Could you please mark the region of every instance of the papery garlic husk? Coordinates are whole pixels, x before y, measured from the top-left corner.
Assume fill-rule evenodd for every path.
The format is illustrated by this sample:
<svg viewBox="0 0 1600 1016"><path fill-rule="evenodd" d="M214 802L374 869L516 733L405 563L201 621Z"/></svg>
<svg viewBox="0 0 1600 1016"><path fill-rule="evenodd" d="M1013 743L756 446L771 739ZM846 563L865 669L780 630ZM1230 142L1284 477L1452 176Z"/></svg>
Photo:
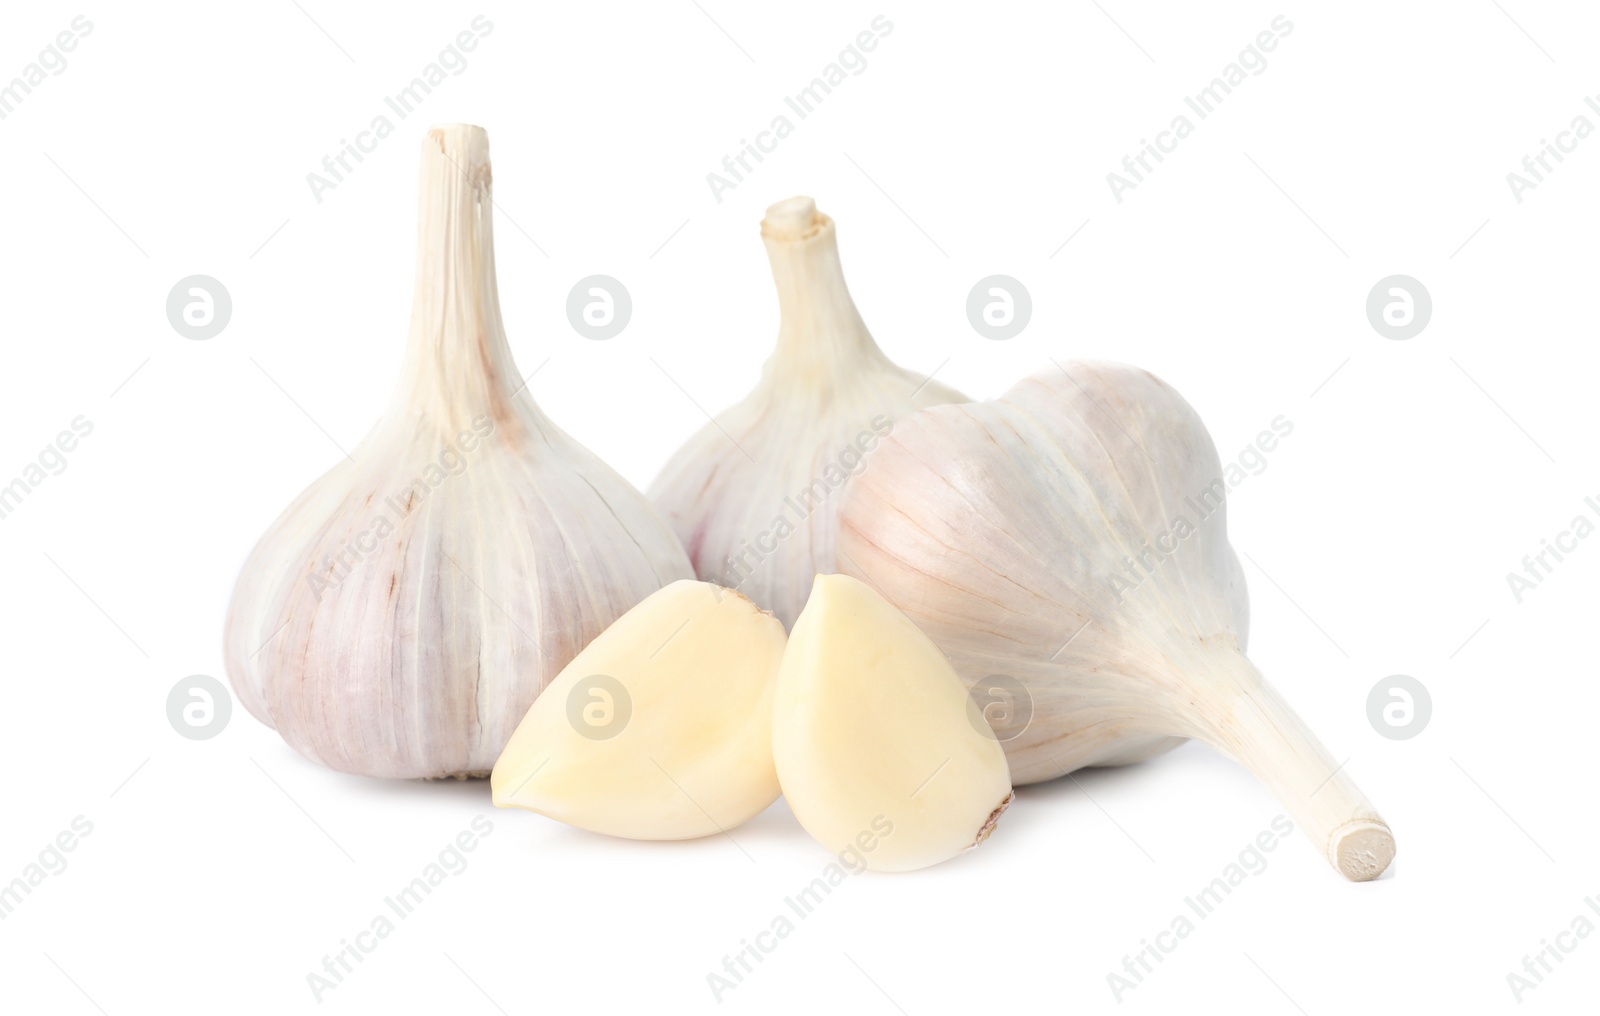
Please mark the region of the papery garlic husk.
<svg viewBox="0 0 1600 1016"><path fill-rule="evenodd" d="M266 532L244 565L233 595L225 636L226 665L235 692L249 711L310 759L342 771L389 778L485 775L540 689L595 636L642 599L668 582L693 575L676 536L637 490L550 421L535 405L512 358L501 321L493 258L491 180L487 135L478 127L454 125L431 129L423 141L418 255L409 343L402 375L386 414L349 456L310 486Z"/></svg>
<svg viewBox="0 0 1600 1016"><path fill-rule="evenodd" d="M741 590L791 626L804 604L816 572L833 572L838 491L850 474L859 471L896 420L921 407L966 400L958 391L893 364L874 342L852 301L841 269L834 223L807 197L794 197L769 207L761 228L777 287L780 313L778 344L754 390L694 435L669 461L648 492L681 538L699 577Z"/></svg>
<svg viewBox="0 0 1600 1016"><path fill-rule="evenodd" d="M1196 413L1172 388L1144 370L1115 364L1068 363L1027 378L995 402L933 408L901 422L875 455L873 468L850 482L842 503L840 547L843 566L869 579L943 648L970 686L1013 688L1019 714L1002 735L1016 785L1057 778L1079 767L1133 762L1179 743L1173 738L1199 738L1249 768L1283 801L1314 846L1350 880L1375 879L1388 865L1396 849L1390 830L1344 769L1243 654L1240 637L1244 594L1238 563L1226 537L1223 474L1214 445Z"/></svg>
<svg viewBox="0 0 1600 1016"><path fill-rule="evenodd" d="M807 604L794 625L779 673L772 748L784 796L803 827L830 851L875 871L908 871L940 863L983 843L1013 799L1005 753L944 654L906 617L865 584L844 574L818 574Z"/></svg>
<svg viewBox="0 0 1600 1016"><path fill-rule="evenodd" d="M782 624L738 593L703 582L682 579L653 594L616 621L578 654L529 709L492 771L494 804L527 809L591 831L635 839L676 840L724 833L762 812L778 798L779 786L772 756L772 711L777 672L787 642Z"/></svg>

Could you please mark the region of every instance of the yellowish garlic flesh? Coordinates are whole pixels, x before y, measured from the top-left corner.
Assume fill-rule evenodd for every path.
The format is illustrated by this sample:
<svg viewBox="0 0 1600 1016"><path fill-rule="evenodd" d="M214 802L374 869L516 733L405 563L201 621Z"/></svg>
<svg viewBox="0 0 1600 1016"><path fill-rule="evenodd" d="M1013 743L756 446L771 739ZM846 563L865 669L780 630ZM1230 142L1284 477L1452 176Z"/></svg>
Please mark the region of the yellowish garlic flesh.
<svg viewBox="0 0 1600 1016"><path fill-rule="evenodd" d="M782 624L740 594L703 582L681 580L659 590L617 620L572 660L527 711L493 770L491 783L495 805L527 809L595 832L637 839L676 840L722 833L759 814L778 798L779 786L773 761L771 720L777 673L787 642Z"/></svg>
<svg viewBox="0 0 1600 1016"><path fill-rule="evenodd" d="M814 574L835 571L834 543L839 492L849 475L859 472L898 419L922 407L966 400L957 390L893 364L875 343L850 296L841 266L835 224L807 197L794 197L768 208L761 230L777 288L780 317L777 344L755 389L693 436L669 461L648 492L680 537L700 578L739 589L792 625L806 601Z"/></svg>
<svg viewBox="0 0 1600 1016"><path fill-rule="evenodd" d="M1354 881L1376 879L1395 856L1394 836L1350 775L1244 655L1245 591L1238 561L1226 537L1223 469L1199 415L1169 386L1145 370L1116 364L1074 362L1044 370L992 402L931 408L901 422L875 455L873 468L850 482L841 507L840 554L843 569L869 579L943 649L968 684L1005 689L1017 721L1002 740L1017 785L1057 778L1083 766L1126 764L1197 737L1247 767L1288 807L1305 835L1336 869Z"/></svg>
<svg viewBox="0 0 1600 1016"><path fill-rule="evenodd" d="M772 746L783 793L801 825L831 852L858 854L869 869L907 872L937 864L982 843L1013 798L1004 752L943 653L906 617L864 583L844 575L820 574L792 631L779 675Z"/></svg>
<svg viewBox="0 0 1600 1016"><path fill-rule="evenodd" d="M247 709L308 758L344 772L399 778L486 775L538 691L607 625L664 584L693 574L674 533L637 490L558 427L535 405L512 358L499 310L493 255L491 179L487 135L478 127L454 125L431 129L423 142L415 296L404 368L387 413L347 458L312 484L264 534L239 575L224 634L226 667L235 692Z"/></svg>

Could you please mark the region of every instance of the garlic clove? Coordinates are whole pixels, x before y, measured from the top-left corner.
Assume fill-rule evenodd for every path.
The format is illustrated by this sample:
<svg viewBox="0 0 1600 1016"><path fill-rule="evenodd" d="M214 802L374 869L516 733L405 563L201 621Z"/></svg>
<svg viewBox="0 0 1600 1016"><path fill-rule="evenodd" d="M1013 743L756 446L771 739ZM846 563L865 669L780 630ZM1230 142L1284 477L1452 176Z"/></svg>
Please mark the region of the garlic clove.
<svg viewBox="0 0 1600 1016"><path fill-rule="evenodd" d="M779 788L773 761L771 718L776 677L786 640L782 624L740 594L705 583L681 579L653 594L613 623L570 662L525 714L490 777L496 806L527 809L595 832L637 839L686 839L727 831L760 813L778 798Z"/></svg>
<svg viewBox="0 0 1600 1016"><path fill-rule="evenodd" d="M309 759L345 771L390 778L486 775L539 689L615 618L666 583L693 573L672 530L637 490L550 421L533 402L511 356L499 312L493 256L491 179L487 135L477 126L434 127L423 140L417 269L409 340L402 374L386 414L349 457L310 486L261 538L236 583L225 634L225 656L232 685L246 707Z"/></svg>
<svg viewBox="0 0 1600 1016"><path fill-rule="evenodd" d="M805 608L795 623L780 671L774 717L773 748L780 785L797 819L815 839L834 852L855 851L870 869L906 872L933 865L972 848L986 839L1013 798L1004 752L944 655L907 617L862 582L844 575L818 574Z"/></svg>
<svg viewBox="0 0 1600 1016"><path fill-rule="evenodd" d="M834 540L839 489L901 417L922 407L966 400L959 392L893 364L874 342L851 299L841 267L834 222L807 197L793 197L769 207L761 227L778 293L780 319L777 345L753 391L698 432L672 457L648 492L683 541L700 578L738 589L771 609L788 627L806 602L814 574L835 571Z"/></svg>
<svg viewBox="0 0 1600 1016"><path fill-rule="evenodd" d="M995 402L931 408L901 422L875 454L873 468L852 480L842 501L839 549L846 570L867 577L934 640L969 683L1000 674L1024 687L1032 718L1004 743L1015 784L1056 778L1079 767L1135 761L1197 737L1246 766L1282 800L1313 844L1350 880L1377 878L1395 855L1394 836L1350 776L1243 654L1245 592L1237 558L1226 538L1223 473L1214 445L1195 411L1169 386L1144 370L1113 364L1070 363L1027 378Z"/></svg>

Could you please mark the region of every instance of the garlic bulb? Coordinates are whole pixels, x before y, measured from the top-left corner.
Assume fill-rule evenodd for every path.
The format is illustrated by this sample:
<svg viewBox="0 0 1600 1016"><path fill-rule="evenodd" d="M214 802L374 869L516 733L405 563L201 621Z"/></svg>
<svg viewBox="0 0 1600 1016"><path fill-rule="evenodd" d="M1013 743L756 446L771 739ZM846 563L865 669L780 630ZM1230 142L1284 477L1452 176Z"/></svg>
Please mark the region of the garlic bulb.
<svg viewBox="0 0 1600 1016"><path fill-rule="evenodd" d="M702 582L680 580L660 590L623 615L576 656L529 709L493 770L492 787L496 806L525 808L592 831L638 839L686 839L726 831L761 813L778 798L779 786L772 756L772 713L775 682L786 639L782 624L737 593Z"/></svg>
<svg viewBox="0 0 1600 1016"><path fill-rule="evenodd" d="M1312 843L1352 881L1376 878L1395 853L1392 833L1349 776L1245 657L1238 637L1245 598L1237 561L1226 539L1222 472L1214 445L1196 413L1174 390L1147 372L1119 365L1074 363L1027 378L996 402L933 408L901 422L875 455L873 468L851 481L841 505L840 553L846 569L870 580L946 652L968 684L1013 685L1032 719L1004 741L1015 784L1052 779L1083 766L1134 762L1192 737L1201 739L1248 767L1286 804Z"/></svg>
<svg viewBox="0 0 1600 1016"><path fill-rule="evenodd" d="M909 619L863 583L845 575L818 574L808 601L794 626L780 670L773 719L773 751L783 792L801 825L833 853L854 852L869 869L906 872L938 863L983 843L1012 799L1005 754L944 654Z"/></svg>
<svg viewBox="0 0 1600 1016"><path fill-rule="evenodd" d="M312 484L268 530L246 562L235 589L226 628L226 666L236 694L248 709L305 756L336 769L386 778L486 774L538 691L605 626L665 583L692 575L685 554L670 529L639 492L550 421L534 404L513 361L501 322L493 258L491 180L487 137L481 128L454 125L432 129L423 141L418 255L409 343L402 375L386 414L349 457Z"/></svg>
<svg viewBox="0 0 1600 1016"><path fill-rule="evenodd" d="M807 197L793 197L769 208L761 228L778 291L780 322L777 345L755 390L699 431L672 457L648 492L682 539L699 577L742 591L791 626L804 604L815 573L833 571L838 490L900 418L918 408L966 399L953 389L896 366L876 346L848 293L840 264L834 223Z"/></svg>

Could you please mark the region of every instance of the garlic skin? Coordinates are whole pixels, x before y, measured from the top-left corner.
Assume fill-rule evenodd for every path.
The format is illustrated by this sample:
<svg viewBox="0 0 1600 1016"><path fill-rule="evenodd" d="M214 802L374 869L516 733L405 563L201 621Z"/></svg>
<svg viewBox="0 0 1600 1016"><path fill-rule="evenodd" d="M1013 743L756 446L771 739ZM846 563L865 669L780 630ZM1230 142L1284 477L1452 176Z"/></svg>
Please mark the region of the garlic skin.
<svg viewBox="0 0 1600 1016"><path fill-rule="evenodd" d="M498 303L493 254L491 180L487 135L480 127L452 125L432 129L423 140L418 253L409 342L401 377L386 413L351 454L303 492L263 536L240 573L226 623L224 659L234 691L248 710L308 758L337 770L385 778L485 775L540 689L607 625L664 584L693 575L680 543L639 492L549 420L530 397L507 344Z"/></svg>
<svg viewBox="0 0 1600 1016"><path fill-rule="evenodd" d="M983 843L1013 798L1004 752L944 655L908 618L862 582L842 574L818 574L808 602L793 628L780 671L774 712L773 749L780 785L797 819L815 839L836 854L854 850L871 870L908 872L941 862Z"/></svg>
<svg viewBox="0 0 1600 1016"><path fill-rule="evenodd" d="M1335 759L1243 654L1244 586L1236 557L1227 540L1221 464L1199 416L1173 389L1146 371L1116 364L1070 363L1034 374L994 402L934 408L901 422L877 453L872 469L851 481L841 505L840 556L846 570L869 579L945 651L969 685L997 674L1020 682L1031 698L1031 722L1004 743L1016 785L1060 777L1080 767L1133 762L1196 737L1249 768L1283 801L1313 844L1352 881L1378 877L1396 850L1388 827Z"/></svg>
<svg viewBox="0 0 1600 1016"><path fill-rule="evenodd" d="M491 781L496 806L527 809L595 832L636 839L677 840L722 833L760 814L780 796L772 749L773 694L786 640L782 624L740 594L702 582L681 579L654 593L616 621L578 654L528 710L493 770Z"/></svg>
<svg viewBox="0 0 1600 1016"><path fill-rule="evenodd" d="M761 228L778 292L780 319L777 346L754 390L694 435L669 461L648 492L681 539L700 578L740 590L791 626L805 604L814 574L834 571L839 489L901 417L922 407L966 400L959 392L893 364L874 342L850 297L841 267L834 223L807 197L794 197L769 207Z"/></svg>

